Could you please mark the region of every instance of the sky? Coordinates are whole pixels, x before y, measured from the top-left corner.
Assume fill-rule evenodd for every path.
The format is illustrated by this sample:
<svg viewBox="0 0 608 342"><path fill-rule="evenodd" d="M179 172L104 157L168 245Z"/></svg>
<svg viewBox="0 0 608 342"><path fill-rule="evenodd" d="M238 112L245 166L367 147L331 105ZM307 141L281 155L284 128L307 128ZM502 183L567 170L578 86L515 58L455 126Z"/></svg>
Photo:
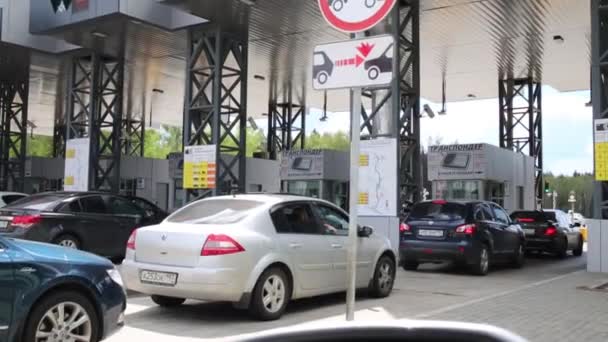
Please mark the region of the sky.
<svg viewBox="0 0 608 342"><path fill-rule="evenodd" d="M560 174L571 175L574 171L583 172L593 172L592 108L584 105L590 101L589 91L561 93L546 85L543 89L543 107L544 167L545 171ZM443 143L486 143L498 145L498 136L499 110L498 99L447 103L447 115L434 117L433 119L424 116L421 120L421 143L426 146L431 138L434 142L439 136ZM314 129L320 133L342 131L347 131L350 127L346 124L348 119L348 113L328 113L329 118L325 123L319 120L322 115L321 111L317 109L311 109L307 119L307 130L311 131ZM441 109L441 105L423 100L422 104L428 103L436 113Z"/></svg>

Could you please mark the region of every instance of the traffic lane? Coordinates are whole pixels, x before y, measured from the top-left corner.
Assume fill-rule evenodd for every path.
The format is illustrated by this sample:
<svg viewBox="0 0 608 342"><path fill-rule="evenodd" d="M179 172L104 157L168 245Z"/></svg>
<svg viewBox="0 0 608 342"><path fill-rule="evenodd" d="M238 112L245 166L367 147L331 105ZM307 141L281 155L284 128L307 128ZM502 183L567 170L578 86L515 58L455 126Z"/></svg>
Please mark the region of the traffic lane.
<svg viewBox="0 0 608 342"><path fill-rule="evenodd" d="M496 267L488 276L482 277L472 276L462 269L455 268L448 264L434 265L422 265L419 271L407 272L400 269L398 273L394 291L390 297L382 299L368 298L363 292L359 293L357 304L357 319L393 319L424 317L428 314L459 305L478 299L502 293L544 280L585 268L585 256L577 258L571 256L563 260L547 255L529 258L524 269L513 269L506 267ZM157 307L146 297L130 298L127 313L127 328L109 341L114 342L130 341L138 335L155 336L164 341L163 336L177 336L187 340L191 338L220 338L269 329L301 324L307 322L343 317L345 310L345 293L294 301L288 306L286 314L279 321L267 322L252 321L245 311L236 310L228 303L203 303L189 300L184 306L169 309Z"/></svg>

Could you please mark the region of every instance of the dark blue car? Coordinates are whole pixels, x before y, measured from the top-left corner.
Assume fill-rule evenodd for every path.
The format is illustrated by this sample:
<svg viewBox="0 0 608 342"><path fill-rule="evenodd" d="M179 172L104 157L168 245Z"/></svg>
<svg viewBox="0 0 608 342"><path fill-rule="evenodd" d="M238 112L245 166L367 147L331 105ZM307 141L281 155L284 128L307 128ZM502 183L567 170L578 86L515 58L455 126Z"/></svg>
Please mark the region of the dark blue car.
<svg viewBox="0 0 608 342"><path fill-rule="evenodd" d="M28 241L8 239L0 237L0 341L22 342L61 341L99 341L109 336L123 326L126 303L126 295L120 275L113 265L106 259L88 253L52 245Z"/></svg>

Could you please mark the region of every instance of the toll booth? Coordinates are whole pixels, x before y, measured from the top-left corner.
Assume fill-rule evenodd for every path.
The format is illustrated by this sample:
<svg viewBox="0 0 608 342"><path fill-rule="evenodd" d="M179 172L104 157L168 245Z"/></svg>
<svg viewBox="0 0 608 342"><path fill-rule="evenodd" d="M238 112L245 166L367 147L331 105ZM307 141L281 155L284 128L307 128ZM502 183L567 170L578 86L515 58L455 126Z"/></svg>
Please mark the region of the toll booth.
<svg viewBox="0 0 608 342"><path fill-rule="evenodd" d="M432 184L432 190L431 195L433 199L458 200L466 201L475 200L485 200L494 202L504 207L507 211L535 209L535 158L487 144L450 145L430 146L428 153L428 177Z"/></svg>
<svg viewBox="0 0 608 342"><path fill-rule="evenodd" d="M281 192L323 199L333 203L347 211L348 205L350 158L348 153L339 151L329 150L297 150L284 152L281 157Z"/></svg>
<svg viewBox="0 0 608 342"><path fill-rule="evenodd" d="M166 159L157 159L138 157L130 157L124 156L121 158L120 171L120 194L128 196L136 196L144 198L154 203L160 208L168 211L171 207L170 189L172 181L169 175L169 161Z"/></svg>
<svg viewBox="0 0 608 342"><path fill-rule="evenodd" d="M25 163L24 192L30 194L51 191L59 191L63 189L64 168L65 160L61 158L33 157L27 157Z"/></svg>
<svg viewBox="0 0 608 342"><path fill-rule="evenodd" d="M248 157L246 160L246 190L250 193L276 193L280 192L279 161L257 158L252 158ZM169 191L170 191L169 198L169 211L173 211L183 206L187 203L186 196L186 192L183 188L183 153L171 153L168 157L168 170L170 182ZM221 156L227 160L233 157L226 155Z"/></svg>

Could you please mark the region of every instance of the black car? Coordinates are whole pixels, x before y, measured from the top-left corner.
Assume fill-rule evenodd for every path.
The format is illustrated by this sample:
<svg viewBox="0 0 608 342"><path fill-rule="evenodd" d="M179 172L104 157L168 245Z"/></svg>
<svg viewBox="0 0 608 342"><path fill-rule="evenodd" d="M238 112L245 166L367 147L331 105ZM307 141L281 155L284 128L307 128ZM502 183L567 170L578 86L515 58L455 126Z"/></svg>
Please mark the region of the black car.
<svg viewBox="0 0 608 342"><path fill-rule="evenodd" d="M160 223L162 221L169 215L166 211L160 208L156 205L146 199L132 196L126 197L134 204L144 211L144 215L152 221Z"/></svg>
<svg viewBox="0 0 608 342"><path fill-rule="evenodd" d="M438 200L434 201L417 203L413 207L410 214L400 228L400 261L405 270L416 270L420 263L449 261L468 266L473 274L484 275L488 273L490 264L498 262L507 262L516 267L523 267L524 259L525 236L519 225L513 223L504 209L494 203L484 202L457 202Z"/></svg>
<svg viewBox="0 0 608 342"><path fill-rule="evenodd" d="M560 210L549 210L545 211L517 211L511 214L511 218L518 223L523 229L526 236L526 252L536 251L553 253L563 258L567 256L567 252L571 250L574 256L581 256L583 252L584 239L579 229L572 224L567 214Z"/></svg>
<svg viewBox="0 0 608 342"><path fill-rule="evenodd" d="M392 72L393 68L393 44L390 44L380 56L374 59L369 60L365 62L364 67L368 74L369 80L375 80L379 77L381 73L385 73Z"/></svg>
<svg viewBox="0 0 608 342"><path fill-rule="evenodd" d="M121 260L124 256L127 241L133 230L140 227L159 223L165 217L159 216L154 212L142 209L133 203L129 198L102 193L88 192L53 192L34 195L15 202L8 206L0 209L0 235L7 237L52 243L71 248L83 250L107 257L113 260Z"/></svg>

